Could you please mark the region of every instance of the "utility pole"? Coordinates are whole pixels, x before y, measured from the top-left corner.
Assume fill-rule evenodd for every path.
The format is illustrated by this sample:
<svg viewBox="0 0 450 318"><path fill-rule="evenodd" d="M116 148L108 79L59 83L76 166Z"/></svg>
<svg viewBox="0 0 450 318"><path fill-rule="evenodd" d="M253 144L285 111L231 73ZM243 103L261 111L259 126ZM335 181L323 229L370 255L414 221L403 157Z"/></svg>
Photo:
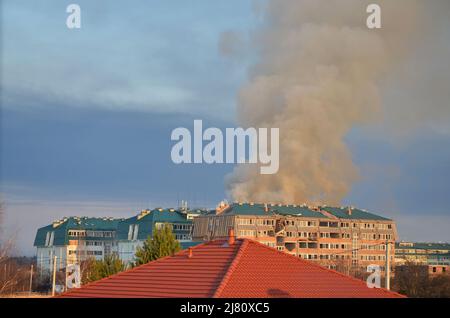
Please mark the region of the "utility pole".
<svg viewBox="0 0 450 318"><path fill-rule="evenodd" d="M30 276L30 283L29 290L30 294L32 293L32 289L33 275L33 264L31 265Z"/></svg>
<svg viewBox="0 0 450 318"><path fill-rule="evenodd" d="M389 290L390 290L390 248L389 250L390 244L388 240L386 240L386 262L385 271L386 289Z"/></svg>
<svg viewBox="0 0 450 318"><path fill-rule="evenodd" d="M56 279L56 267L57 257L55 254L53 262L53 270L52 287L52 296L55 296Z"/></svg>

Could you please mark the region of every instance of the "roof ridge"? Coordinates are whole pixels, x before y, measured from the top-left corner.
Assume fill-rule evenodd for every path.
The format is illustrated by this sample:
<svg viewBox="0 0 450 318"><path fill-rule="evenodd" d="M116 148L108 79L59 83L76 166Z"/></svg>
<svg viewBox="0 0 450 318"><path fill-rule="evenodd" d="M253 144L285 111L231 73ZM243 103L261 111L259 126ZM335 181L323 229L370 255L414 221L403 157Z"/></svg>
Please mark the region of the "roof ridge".
<svg viewBox="0 0 450 318"><path fill-rule="evenodd" d="M244 239L244 240L256 245L270 250L278 253L285 256L296 260L302 263L306 263L322 270L337 274L340 276L351 279L360 283L364 284L364 281L356 278L352 276L344 274L339 272L320 265L313 262L308 261L293 255L278 250L270 247L257 241L249 239ZM376 288L386 293L391 294L395 294L403 297L407 297L406 296L390 290L385 289L387 288L379 287L381 288Z"/></svg>
<svg viewBox="0 0 450 318"><path fill-rule="evenodd" d="M249 244L248 240L244 239L243 239L238 251L235 256L232 262L228 268L223 278L212 297L214 298L218 298L223 291L231 276L241 259L243 254L247 248L248 244Z"/></svg>

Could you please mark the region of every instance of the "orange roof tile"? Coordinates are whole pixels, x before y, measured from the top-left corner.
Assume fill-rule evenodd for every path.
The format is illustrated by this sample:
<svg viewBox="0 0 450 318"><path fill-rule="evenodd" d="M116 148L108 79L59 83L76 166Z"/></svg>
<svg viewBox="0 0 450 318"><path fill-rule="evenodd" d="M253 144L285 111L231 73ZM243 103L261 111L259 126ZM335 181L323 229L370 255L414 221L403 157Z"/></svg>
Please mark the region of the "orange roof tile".
<svg viewBox="0 0 450 318"><path fill-rule="evenodd" d="M404 296L384 289L371 289L367 287L365 282L325 268L305 260L292 256L251 240L245 239L235 241L234 245L230 245L224 240L217 240L192 247L192 258L188 257L188 250L182 251L173 256L166 257L132 269L86 285L79 289L73 289L59 297L218 297L238 298L243 297L293 297L297 298L306 297L310 298L329 297L337 298L348 297L376 297L387 298Z"/></svg>

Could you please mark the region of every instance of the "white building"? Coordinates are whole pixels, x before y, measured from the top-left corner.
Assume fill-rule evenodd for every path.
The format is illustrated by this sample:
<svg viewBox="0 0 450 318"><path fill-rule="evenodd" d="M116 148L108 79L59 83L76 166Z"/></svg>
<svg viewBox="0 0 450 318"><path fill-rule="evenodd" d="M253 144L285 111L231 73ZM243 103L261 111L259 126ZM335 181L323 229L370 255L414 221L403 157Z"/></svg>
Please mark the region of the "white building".
<svg viewBox="0 0 450 318"><path fill-rule="evenodd" d="M117 227L121 220L117 219L107 218L68 217L41 228L37 232L34 244L37 248L37 265L40 272L50 271L53 266L54 257L56 256L56 266L57 270L63 269L69 264L78 264L82 261L92 257L98 260L102 260L105 256L117 251L117 243L115 239Z"/></svg>

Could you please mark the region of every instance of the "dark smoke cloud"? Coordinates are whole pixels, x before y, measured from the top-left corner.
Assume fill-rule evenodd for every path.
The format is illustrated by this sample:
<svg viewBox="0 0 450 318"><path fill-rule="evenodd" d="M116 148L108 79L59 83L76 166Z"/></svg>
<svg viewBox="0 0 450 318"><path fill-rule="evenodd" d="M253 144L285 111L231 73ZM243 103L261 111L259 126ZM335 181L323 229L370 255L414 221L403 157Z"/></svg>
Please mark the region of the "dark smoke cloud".
<svg viewBox="0 0 450 318"><path fill-rule="evenodd" d="M260 57L259 62L250 69L249 81L241 88L238 103L238 121L243 127L280 127L280 169L277 175L260 175L258 167L251 165L239 165L226 180L230 196L237 201L270 201L284 203L316 203L339 204L358 177L358 171L353 162L344 138L355 125L364 125L382 119L383 114L394 114L395 111L384 109L382 87L405 69L398 68L423 46L433 43L437 29L443 27L436 20L448 20L450 1L443 0L427 1L412 0L376 1L382 8L382 30L371 30L366 27L366 6L374 1L349 0L273 0L266 2L263 26L256 34L253 40ZM449 112L441 103L428 105L427 116L431 120L440 112ZM444 93L440 90L422 82L421 88L434 96ZM449 74L436 68L436 78L445 81ZM420 66L426 70L432 62L425 59ZM390 105L398 110L405 109L408 105ZM418 108L413 111L425 113Z"/></svg>

